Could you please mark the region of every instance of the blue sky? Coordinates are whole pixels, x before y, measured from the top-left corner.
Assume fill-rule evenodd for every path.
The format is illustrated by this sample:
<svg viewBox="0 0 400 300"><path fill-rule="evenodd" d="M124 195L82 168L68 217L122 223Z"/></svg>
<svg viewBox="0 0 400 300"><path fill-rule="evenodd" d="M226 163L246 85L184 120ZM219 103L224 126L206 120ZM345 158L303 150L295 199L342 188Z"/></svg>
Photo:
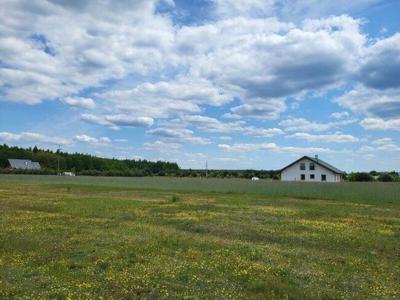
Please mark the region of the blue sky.
<svg viewBox="0 0 400 300"><path fill-rule="evenodd" d="M41 1L16 0L12 1L1 0L0 29L0 143L56 149L60 144L64 151L89 153L106 157L177 161L182 168L203 168L207 159L210 168L230 168L278 169L302 155L317 155L344 170L400 170L400 34L400 1L360 0L351 1L281 0L159 0L87 1L45 0Z"/></svg>

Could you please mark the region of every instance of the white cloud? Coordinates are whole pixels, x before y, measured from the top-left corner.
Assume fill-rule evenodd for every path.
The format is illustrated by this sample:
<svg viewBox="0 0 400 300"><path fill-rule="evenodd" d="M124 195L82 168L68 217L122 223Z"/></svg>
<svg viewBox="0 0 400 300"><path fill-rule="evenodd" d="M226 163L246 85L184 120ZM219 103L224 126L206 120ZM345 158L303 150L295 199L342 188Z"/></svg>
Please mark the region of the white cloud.
<svg viewBox="0 0 400 300"><path fill-rule="evenodd" d="M230 144L232 145L224 144L219 144L218 147L224 151L233 152L252 152L261 150L278 152L281 153L290 153L299 155L304 154L314 155L316 153L329 153L333 152L330 148L310 147L304 147L283 146L279 146L274 143L261 143L259 144Z"/></svg>
<svg viewBox="0 0 400 300"><path fill-rule="evenodd" d="M313 122L303 118L294 118L292 117L290 118L282 121L278 124L284 127L286 131L325 131L331 128L331 126L324 123L321 123Z"/></svg>
<svg viewBox="0 0 400 300"><path fill-rule="evenodd" d="M126 139L115 139L115 142L122 143L126 143L129 141Z"/></svg>
<svg viewBox="0 0 400 300"><path fill-rule="evenodd" d="M273 13L274 9L275 0L213 0L215 4L216 8L216 12L218 16L223 17L230 17L240 15L255 16L253 15L259 16L270 15Z"/></svg>
<svg viewBox="0 0 400 300"><path fill-rule="evenodd" d="M172 7L175 7L175 0L162 0L159 2L163 2L168 5Z"/></svg>
<svg viewBox="0 0 400 300"><path fill-rule="evenodd" d="M61 100L61 101L71 106L80 107L88 109L91 109L95 108L96 105L93 99L89 98L79 97L66 97L62 99Z"/></svg>
<svg viewBox="0 0 400 300"><path fill-rule="evenodd" d="M251 99L250 103L243 104L232 108L231 107L232 115L239 118L252 118L270 120L278 119L281 113L283 113L286 109L285 103L283 99L272 99L268 100L260 98Z"/></svg>
<svg viewBox="0 0 400 300"><path fill-rule="evenodd" d="M106 118L102 116L98 116L91 114L82 114L81 116L81 120L93 124L105 126L109 127L115 130L119 129L120 128L111 122L105 119Z"/></svg>
<svg viewBox="0 0 400 300"><path fill-rule="evenodd" d="M258 137L272 137L274 136L283 134L283 132L281 129L277 128L259 128L251 126L246 126L240 129L239 132L242 132L244 135L248 135Z"/></svg>
<svg viewBox="0 0 400 300"><path fill-rule="evenodd" d="M119 79L130 74L145 74L166 66L174 60L167 49L173 46L174 32L172 24L168 18L154 13L156 0L120 1L116 3L112 1L35 1L27 3L21 0L3 2L0 17L2 21L0 25L0 56L7 66L0 69L0 83L3 87L2 100L34 104L44 101L76 95L85 88L100 86L104 80Z"/></svg>
<svg viewBox="0 0 400 300"><path fill-rule="evenodd" d="M232 137L230 136L220 136L219 139L222 140L229 141L227 140L232 140Z"/></svg>
<svg viewBox="0 0 400 300"><path fill-rule="evenodd" d="M310 0L296 0L286 1L276 0L277 13L286 19L301 20L305 18L318 18L330 15L336 15L345 13L348 14L353 12L358 13L371 6L386 2L383 0L355 0L351 1L343 0L330 1Z"/></svg>
<svg viewBox="0 0 400 300"><path fill-rule="evenodd" d="M337 100L338 104L353 111L354 112L359 113L371 118L393 119L400 118L400 89L377 90L358 85L351 91L341 96Z"/></svg>
<svg viewBox="0 0 400 300"><path fill-rule="evenodd" d="M367 145L362 146L359 150L359 152L373 152L377 151L394 152L400 151L400 146L396 145L392 138L391 138L385 137L387 138L382 138L372 141L372 145L374 145L374 147Z"/></svg>
<svg viewBox="0 0 400 300"><path fill-rule="evenodd" d="M82 134L83 135L79 135L75 136L75 140L79 142L85 143L97 146L105 146L111 144L111 139L107 137L102 137L98 138Z"/></svg>
<svg viewBox="0 0 400 300"><path fill-rule="evenodd" d="M355 119L348 119L332 122L319 123L307 120L308 119L291 117L284 120L279 123L279 125L283 126L286 131L313 131L320 132L328 130L337 127L348 125L358 121Z"/></svg>
<svg viewBox="0 0 400 300"><path fill-rule="evenodd" d="M311 156L316 154L317 153L333 153L334 151L329 148L315 147L299 147L288 146L284 147L280 147L278 151L281 152L285 153L289 153L299 155L309 155Z"/></svg>
<svg viewBox="0 0 400 300"><path fill-rule="evenodd" d="M212 143L209 139L195 136L193 131L185 128L168 128L164 127L166 128L158 128L152 129L147 131L146 134L154 136L158 136L162 138L164 138L172 142L177 143L187 143L199 145L204 145Z"/></svg>
<svg viewBox="0 0 400 300"><path fill-rule="evenodd" d="M232 163L238 162L242 159L238 158L228 157L216 157L215 159L216 161L229 162L234 162Z"/></svg>
<svg viewBox="0 0 400 300"><path fill-rule="evenodd" d="M302 99L308 92L321 91L335 87L343 82L356 70L356 65L366 39L359 29L359 21L344 16L322 20L308 21L301 27L271 19L231 18L200 26L184 26L176 30L173 40L177 41L174 47L168 49L171 57L179 58L179 63L184 71L171 80L152 83L144 83L130 89L113 89L95 95L109 103L109 107L114 113L139 115L145 112L147 117L156 118L163 118L181 114L199 113L204 105L220 105L228 103L234 99L239 99L241 103L231 108L231 113L225 116L237 118L277 119L286 109L285 98L291 96Z"/></svg>
<svg viewBox="0 0 400 300"><path fill-rule="evenodd" d="M143 83L131 89L120 89L110 90L103 93L96 94L96 96L105 100L112 104L112 110L120 114L128 113L135 116L145 116L153 118L168 118L178 115L196 113L201 112L201 106L206 105L220 106L234 99L232 95L228 93L222 88L215 85L209 80L193 76L179 76L169 81L161 81L154 83Z"/></svg>
<svg viewBox="0 0 400 300"><path fill-rule="evenodd" d="M349 143L360 142L359 138L352 136L354 135L344 134L339 134L337 133L333 134L315 135L307 133L295 133L295 134L287 136L287 138L291 138L305 140L309 142L314 142L335 143Z"/></svg>
<svg viewBox="0 0 400 300"><path fill-rule="evenodd" d="M381 139L374 140L372 143L372 144L377 145L383 145L391 143L393 143L393 139L391 138L379 138Z"/></svg>
<svg viewBox="0 0 400 300"><path fill-rule="evenodd" d="M81 119L86 122L99 125L110 127L112 129L119 129L119 127L145 127L153 125L154 120L149 117L135 117L137 116L123 114L113 115L98 116L91 114L82 114Z"/></svg>
<svg viewBox="0 0 400 300"><path fill-rule="evenodd" d="M365 46L366 38L360 30L359 21L347 16L332 17L306 21L300 25L279 21L273 18L252 18L253 13L275 10L278 2L253 0L247 1L215 0L217 10L224 11L231 10L235 13L222 13L230 17L206 25L174 27L168 16L155 13L155 1L122 1L116 5L113 1L89 2L36 2L27 7L22 1L6 2L4 9L0 53L3 60L7 62L7 68L0 69L0 84L4 86L2 100L34 104L46 100L59 98L72 105L93 108L95 102L74 96L86 88L101 86L107 80L118 80L130 75L158 75L162 78L167 67L177 73L175 77L153 83L147 82L125 89L108 89L95 95L104 100L108 114L153 118L164 118L178 114L199 113L204 105L223 105L237 98L241 103L231 108L232 116L241 118L276 119L286 110L285 97L292 96L302 99L308 92L321 91L335 87L355 72ZM300 7L298 2L294 5L286 4L282 6ZM105 123L92 118L91 122ZM116 14L108 14L111 7Z"/></svg>
<svg viewBox="0 0 400 300"><path fill-rule="evenodd" d="M259 150L277 150L278 146L274 143L269 143L255 144L245 143L239 144L233 144L232 145L226 144L219 144L218 147L223 150L225 151L234 152L251 152Z"/></svg>
<svg viewBox="0 0 400 300"><path fill-rule="evenodd" d="M400 131L400 118L398 119L388 120L384 120L380 118L366 118L360 122L360 125L364 128L368 130L391 130Z"/></svg>
<svg viewBox="0 0 400 300"><path fill-rule="evenodd" d="M31 132L14 133L6 132L0 132L0 140L11 143L14 142L19 142L40 143L56 145L68 145L71 143L68 139L60 137L48 136L43 134Z"/></svg>
<svg viewBox="0 0 400 300"><path fill-rule="evenodd" d="M330 115L332 118L337 119L342 119L347 118L351 115L348 112L344 111L342 112L335 112Z"/></svg>
<svg viewBox="0 0 400 300"><path fill-rule="evenodd" d="M374 154L366 154L362 156L367 160L371 160L376 158L376 155Z"/></svg>
<svg viewBox="0 0 400 300"><path fill-rule="evenodd" d="M229 17L239 15L258 17L269 16L279 16L285 19L296 21L311 17L316 18L332 15L353 12L357 13L369 7L380 3L384 3L384 0L356 0L350 1L342 0L330 1L308 0L292 0L288 1L276 0L213 0L216 6L216 12L219 17Z"/></svg>
<svg viewBox="0 0 400 300"><path fill-rule="evenodd" d="M396 145L397 144L389 143L391 144L386 144L378 147L378 150L389 152L395 152L400 151L400 146Z"/></svg>
<svg viewBox="0 0 400 300"><path fill-rule="evenodd" d="M236 114L230 113L226 113L221 117L229 119L234 119L238 120L242 119L242 116Z"/></svg>
<svg viewBox="0 0 400 300"><path fill-rule="evenodd" d="M152 151L164 153L167 152L175 152L182 147L182 144L178 143L164 142L159 140L152 143L144 143L144 149Z"/></svg>
<svg viewBox="0 0 400 300"><path fill-rule="evenodd" d="M381 90L400 88L400 33L397 33L392 36L384 39L379 40L374 44L367 48L365 58L359 72L360 80L366 87Z"/></svg>
<svg viewBox="0 0 400 300"><path fill-rule="evenodd" d="M197 115L186 115L179 118L185 123L183 124L194 125L200 130L210 132L231 132L236 130L241 127L242 123L238 122L236 122L224 123L215 118L205 116Z"/></svg>
<svg viewBox="0 0 400 300"><path fill-rule="evenodd" d="M113 110L122 113L128 113L135 116L139 115L154 118L163 118L172 116L183 113L196 113L200 111L200 104L205 104L220 105L230 100L230 97L222 93L216 88L212 87L208 81L200 82L159 82L154 84L150 83L146 83L138 86L133 89L123 90L112 90L96 95L113 103Z"/></svg>
<svg viewBox="0 0 400 300"><path fill-rule="evenodd" d="M338 104L357 113L367 116L360 124L366 129L395 130L400 130L400 34L398 33L393 36L380 40L366 49L365 54L360 67L358 77L360 84L356 85L351 91L343 95L336 100Z"/></svg>
<svg viewBox="0 0 400 300"><path fill-rule="evenodd" d="M142 127L149 126L153 125L154 120L152 118L148 117L136 117L128 115L120 114L118 115L114 115L106 116L105 119L110 122L117 126L136 127Z"/></svg>
<svg viewBox="0 0 400 300"><path fill-rule="evenodd" d="M197 55L191 65L191 74L211 79L219 86L241 100L242 104L233 109L233 114L251 117L271 119L276 118L286 107L284 102L286 96L304 97L305 93L314 90L322 90L336 86L356 70L357 61L366 39L359 31L359 21L343 16L314 21L308 21L303 27L295 28L293 24L281 23L273 19L259 19L237 18L221 21L214 24L217 36L223 33L224 37L220 39L212 39L212 45L206 55ZM202 27L192 28L194 35Z"/></svg>
<svg viewBox="0 0 400 300"><path fill-rule="evenodd" d="M184 123L186 125L192 125L196 126L198 130L209 132L227 133L236 132L251 136L262 137L271 137L277 135L283 134L282 130L278 128L259 128L252 126L245 126L243 121L234 122L230 122L224 123L215 118L205 116L197 115L187 115L180 118Z"/></svg>
<svg viewBox="0 0 400 300"><path fill-rule="evenodd" d="M362 152L371 152L375 150L375 148L367 145L364 145L357 151Z"/></svg>

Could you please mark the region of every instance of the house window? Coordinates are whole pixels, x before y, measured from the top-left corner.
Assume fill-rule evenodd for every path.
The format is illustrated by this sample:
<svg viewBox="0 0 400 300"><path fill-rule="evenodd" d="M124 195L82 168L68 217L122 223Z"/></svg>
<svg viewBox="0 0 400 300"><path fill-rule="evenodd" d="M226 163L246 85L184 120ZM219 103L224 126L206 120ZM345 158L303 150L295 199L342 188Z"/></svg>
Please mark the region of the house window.
<svg viewBox="0 0 400 300"><path fill-rule="evenodd" d="M326 176L327 175L323 174L321 176L321 181L326 181Z"/></svg>
<svg viewBox="0 0 400 300"><path fill-rule="evenodd" d="M300 163L300 170L305 170L306 168L305 163Z"/></svg>
<svg viewBox="0 0 400 300"><path fill-rule="evenodd" d="M315 164L314 163L310 163L309 167L311 171L312 170L315 170Z"/></svg>
<svg viewBox="0 0 400 300"><path fill-rule="evenodd" d="M301 180L304 181L306 177L305 174L301 174Z"/></svg>
<svg viewBox="0 0 400 300"><path fill-rule="evenodd" d="M313 180L315 179L315 174L310 174L310 179Z"/></svg>

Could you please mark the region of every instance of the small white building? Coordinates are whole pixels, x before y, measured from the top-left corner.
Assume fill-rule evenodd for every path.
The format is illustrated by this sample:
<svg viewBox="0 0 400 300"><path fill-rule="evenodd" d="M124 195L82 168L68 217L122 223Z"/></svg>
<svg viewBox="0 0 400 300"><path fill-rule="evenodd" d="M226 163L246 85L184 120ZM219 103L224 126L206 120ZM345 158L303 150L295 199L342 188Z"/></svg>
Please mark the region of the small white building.
<svg viewBox="0 0 400 300"><path fill-rule="evenodd" d="M65 176L75 176L75 173L71 172L63 172L62 175Z"/></svg>
<svg viewBox="0 0 400 300"><path fill-rule="evenodd" d="M281 171L281 181L294 181L317 182L341 182L344 172L321 160L316 156L313 158L308 156L304 156L285 167Z"/></svg>

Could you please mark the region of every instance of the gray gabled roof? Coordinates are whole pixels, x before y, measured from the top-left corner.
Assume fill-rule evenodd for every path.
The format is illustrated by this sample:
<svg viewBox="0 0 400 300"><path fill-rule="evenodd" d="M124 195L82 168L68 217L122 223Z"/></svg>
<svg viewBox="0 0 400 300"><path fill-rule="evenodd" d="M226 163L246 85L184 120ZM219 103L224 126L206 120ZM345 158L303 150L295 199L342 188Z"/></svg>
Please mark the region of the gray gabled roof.
<svg viewBox="0 0 400 300"><path fill-rule="evenodd" d="M345 172L341 170L318 158L315 158L307 156L304 156L283 168L282 170L281 168L281 172L291 166L295 164L301 160L306 158L321 166L326 168L337 174L345 174Z"/></svg>
<svg viewBox="0 0 400 300"><path fill-rule="evenodd" d="M9 165L10 163L11 168L16 169L36 170L40 170L41 167L39 163L37 162L32 162L31 160L19 159L8 159Z"/></svg>

